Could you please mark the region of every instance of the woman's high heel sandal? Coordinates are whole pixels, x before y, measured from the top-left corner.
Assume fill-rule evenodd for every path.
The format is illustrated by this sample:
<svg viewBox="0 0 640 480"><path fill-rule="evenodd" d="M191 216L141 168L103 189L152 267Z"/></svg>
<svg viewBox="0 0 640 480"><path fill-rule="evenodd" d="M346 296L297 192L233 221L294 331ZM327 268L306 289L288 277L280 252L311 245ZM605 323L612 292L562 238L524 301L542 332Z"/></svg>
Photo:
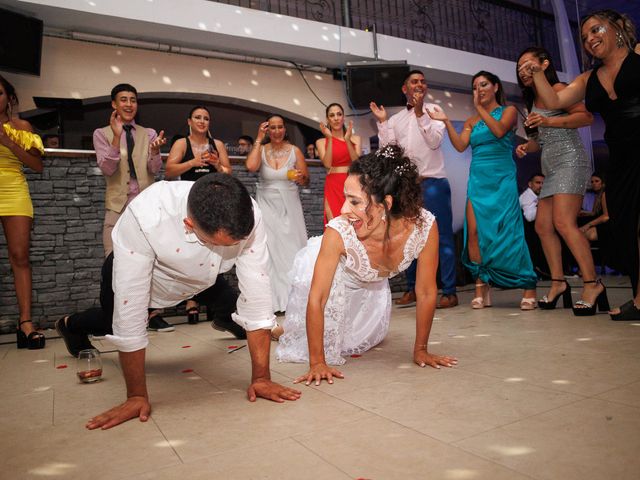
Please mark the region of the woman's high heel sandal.
<svg viewBox="0 0 640 480"><path fill-rule="evenodd" d="M199 322L199 307L193 307L188 310L187 311L187 319L189 324L198 324Z"/></svg>
<svg viewBox="0 0 640 480"><path fill-rule="evenodd" d="M549 299L546 295L538 301L538 305L540 309L550 310L555 309L558 300L561 296L563 300L563 308L571 308L572 306L571 287L568 282L564 279L550 279L554 282L560 282L565 284L566 286L564 291L556 295L553 299Z"/></svg>
<svg viewBox="0 0 640 480"><path fill-rule="evenodd" d="M474 298L471 302L471 309L481 309L487 307L491 307L492 303L491 304L490 285L484 283L476 284L476 287L486 287L483 292L482 296Z"/></svg>
<svg viewBox="0 0 640 480"><path fill-rule="evenodd" d="M20 349L27 348L31 350L40 349L45 348L45 336L41 333L36 331L32 331L29 335L25 334L21 329L21 325L25 323L32 323L32 320L25 320L19 322L16 334L17 334L17 348Z"/></svg>
<svg viewBox="0 0 640 480"><path fill-rule="evenodd" d="M594 303L592 304L583 300L578 300L572 308L574 316L593 316L596 312L596 306L601 311L609 311L610 308L605 287L602 283L600 279L596 280L585 281L582 283L594 283L602 285L603 289L601 293L596 298Z"/></svg>

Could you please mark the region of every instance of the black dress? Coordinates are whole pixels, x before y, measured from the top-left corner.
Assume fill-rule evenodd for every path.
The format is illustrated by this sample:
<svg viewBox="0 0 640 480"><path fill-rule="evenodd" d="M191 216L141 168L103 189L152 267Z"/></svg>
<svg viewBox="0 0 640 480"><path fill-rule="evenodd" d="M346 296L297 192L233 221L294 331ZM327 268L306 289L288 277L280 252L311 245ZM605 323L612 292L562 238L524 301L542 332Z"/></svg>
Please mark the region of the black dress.
<svg viewBox="0 0 640 480"><path fill-rule="evenodd" d="M208 174L216 171L215 167L207 163L206 165L198 167L194 167L180 175L180 180L196 181L201 177ZM196 157L193 153L190 141L188 136L185 137L186 143L186 149L185 154L183 158L180 163L183 163L191 160ZM215 152L218 153L217 149L213 140L210 144Z"/></svg>
<svg viewBox="0 0 640 480"><path fill-rule="evenodd" d="M605 140L609 149L609 161L606 178L607 189L606 194L609 217L609 247L607 257L611 264L616 270L626 273L630 276L634 295L637 291L638 285L639 255L638 251L640 206L640 156L637 144L640 139L640 55L630 52L623 62L614 82L614 89L617 99L611 100L597 77L597 67L591 74L587 82L585 101L588 110L601 115L605 123Z"/></svg>

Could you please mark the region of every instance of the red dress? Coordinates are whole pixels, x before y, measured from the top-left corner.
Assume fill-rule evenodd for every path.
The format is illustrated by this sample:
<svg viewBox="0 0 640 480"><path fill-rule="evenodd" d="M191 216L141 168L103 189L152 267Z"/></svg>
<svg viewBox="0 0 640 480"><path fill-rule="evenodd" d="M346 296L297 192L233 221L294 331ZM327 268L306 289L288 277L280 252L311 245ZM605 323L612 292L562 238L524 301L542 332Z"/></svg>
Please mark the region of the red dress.
<svg viewBox="0 0 640 480"><path fill-rule="evenodd" d="M326 225L330 219L340 216L340 212L345 200L344 191L344 184L348 174L346 173L328 173L325 180L324 195L325 199L324 210L324 224ZM351 161L346 142L342 140L332 137L332 156L331 167L350 167ZM325 139L325 148L327 148L328 139ZM327 208L330 209L331 215L327 215Z"/></svg>

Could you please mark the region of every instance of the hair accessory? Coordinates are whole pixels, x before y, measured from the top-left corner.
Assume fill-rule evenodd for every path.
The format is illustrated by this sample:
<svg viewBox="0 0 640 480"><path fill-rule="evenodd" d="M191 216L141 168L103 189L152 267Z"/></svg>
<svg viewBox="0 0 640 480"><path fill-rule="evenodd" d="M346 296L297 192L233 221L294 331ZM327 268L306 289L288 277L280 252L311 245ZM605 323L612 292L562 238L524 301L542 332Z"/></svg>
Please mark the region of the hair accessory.
<svg viewBox="0 0 640 480"><path fill-rule="evenodd" d="M388 144L382 148L376 151L376 157L393 158L395 157L394 153L394 149L393 146Z"/></svg>
<svg viewBox="0 0 640 480"><path fill-rule="evenodd" d="M407 165L401 164L402 165L397 165L394 169L394 173L399 176L404 176L402 175L409 171L409 169Z"/></svg>
<svg viewBox="0 0 640 480"><path fill-rule="evenodd" d="M616 46L619 48L623 47L625 42L624 43L624 38L621 32L618 31L616 34Z"/></svg>

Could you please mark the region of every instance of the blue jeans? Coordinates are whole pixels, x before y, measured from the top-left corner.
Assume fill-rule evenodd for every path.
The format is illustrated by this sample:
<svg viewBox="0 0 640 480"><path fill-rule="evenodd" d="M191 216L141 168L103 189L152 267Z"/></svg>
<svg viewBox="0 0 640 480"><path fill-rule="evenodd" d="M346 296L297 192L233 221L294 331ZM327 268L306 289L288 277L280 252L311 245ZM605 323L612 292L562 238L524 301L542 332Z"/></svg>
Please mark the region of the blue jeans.
<svg viewBox="0 0 640 480"><path fill-rule="evenodd" d="M456 259L452 225L451 193L450 186L447 178L425 178L421 183L424 207L435 215L439 233L439 253L440 275L443 295L456 294ZM408 291L415 290L417 263L415 259L406 272Z"/></svg>

